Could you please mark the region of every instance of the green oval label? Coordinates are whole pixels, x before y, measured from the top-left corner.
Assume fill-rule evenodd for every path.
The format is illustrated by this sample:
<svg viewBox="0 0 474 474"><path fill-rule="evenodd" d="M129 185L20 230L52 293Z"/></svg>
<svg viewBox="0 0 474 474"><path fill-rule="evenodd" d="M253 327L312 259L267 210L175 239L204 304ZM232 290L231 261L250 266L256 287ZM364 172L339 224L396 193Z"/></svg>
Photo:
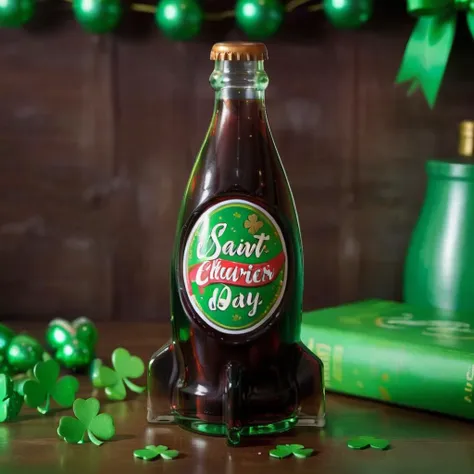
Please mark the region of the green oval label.
<svg viewBox="0 0 474 474"><path fill-rule="evenodd" d="M196 313L210 326L219 331L230 334L238 334L247 333L256 329L268 320L279 306L285 290L287 277L287 254L285 242L279 226L271 215L261 207L244 200L234 199L221 202L209 208L201 215L191 231L185 246L183 261L183 276L187 295Z"/></svg>

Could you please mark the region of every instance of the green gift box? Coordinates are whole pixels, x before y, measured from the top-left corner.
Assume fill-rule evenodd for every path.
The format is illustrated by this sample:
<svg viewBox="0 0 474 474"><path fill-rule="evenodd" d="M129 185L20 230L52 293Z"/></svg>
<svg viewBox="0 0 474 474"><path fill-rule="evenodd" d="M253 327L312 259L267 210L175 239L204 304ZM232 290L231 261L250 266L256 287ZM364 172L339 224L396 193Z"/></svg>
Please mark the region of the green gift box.
<svg viewBox="0 0 474 474"><path fill-rule="evenodd" d="M303 313L302 342L324 362L325 383L327 390L465 418L474 419L473 396L474 372L474 327L469 322L469 314L452 313L442 310L419 308L406 304L381 300L369 300L347 305Z"/></svg>

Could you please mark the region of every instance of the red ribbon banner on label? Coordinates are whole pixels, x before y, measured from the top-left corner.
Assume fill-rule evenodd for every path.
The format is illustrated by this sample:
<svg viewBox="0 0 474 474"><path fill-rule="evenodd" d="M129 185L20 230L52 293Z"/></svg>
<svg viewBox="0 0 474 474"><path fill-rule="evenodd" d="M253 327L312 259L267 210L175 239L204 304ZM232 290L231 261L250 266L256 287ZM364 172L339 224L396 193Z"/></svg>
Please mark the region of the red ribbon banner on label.
<svg viewBox="0 0 474 474"><path fill-rule="evenodd" d="M211 284L221 283L229 285L245 287L257 287L266 285L275 280L281 270L285 260L285 254L282 252L274 258L266 262L258 264L248 264L220 259L220 258L203 262L192 266L189 271L188 278L189 289L191 286L191 282L195 282L199 287L203 288Z"/></svg>

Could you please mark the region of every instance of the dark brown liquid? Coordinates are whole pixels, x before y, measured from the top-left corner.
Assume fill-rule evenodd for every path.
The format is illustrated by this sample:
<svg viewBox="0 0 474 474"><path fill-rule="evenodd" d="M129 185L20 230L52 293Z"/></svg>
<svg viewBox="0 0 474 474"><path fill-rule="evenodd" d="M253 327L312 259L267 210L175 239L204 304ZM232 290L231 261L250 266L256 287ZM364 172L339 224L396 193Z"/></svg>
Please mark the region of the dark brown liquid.
<svg viewBox="0 0 474 474"><path fill-rule="evenodd" d="M225 413L223 401L229 377L233 377L239 395L228 403L228 409L238 414L236 424L259 424L270 423L293 416L298 410L301 388L295 372L302 362L303 352L299 345L302 298L302 249L295 208L289 186L269 129L264 104L261 100L227 100L217 101L212 123L188 186L178 224L178 232L171 274L173 330L176 349L177 379L172 386L172 405L175 412L183 417L189 416L213 423L220 423ZM233 198L246 199L262 207L272 215L282 230L288 252L288 273L286 290L280 306L268 322L249 334L231 335L218 332L208 326L196 315L189 302L181 276L184 247L191 228L202 213L216 202Z"/></svg>

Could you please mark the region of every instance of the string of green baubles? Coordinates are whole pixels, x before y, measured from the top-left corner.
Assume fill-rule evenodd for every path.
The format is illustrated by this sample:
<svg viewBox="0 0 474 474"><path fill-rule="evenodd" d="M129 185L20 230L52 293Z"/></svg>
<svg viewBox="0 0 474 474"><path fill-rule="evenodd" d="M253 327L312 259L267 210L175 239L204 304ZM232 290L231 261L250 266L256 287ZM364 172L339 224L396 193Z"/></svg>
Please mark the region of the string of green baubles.
<svg viewBox="0 0 474 474"><path fill-rule="evenodd" d="M291 0L284 5L281 0L237 0L234 10L210 14L205 13L197 0L160 0L156 6L134 3L129 6L131 10L154 14L157 26L165 36L173 40L189 40L198 35L205 20L216 21L234 17L237 24L249 38L262 39L272 36L279 30L285 14L306 4L308 11L323 11L328 19L335 27L352 29L362 26L372 16L373 0L324 0L320 3L311 5L313 0ZM101 34L113 31L118 25L124 13L123 0L65 0L72 2L72 8L76 19L83 29L90 33ZM0 27L22 27L32 19L35 13L37 0L0 0Z"/></svg>

